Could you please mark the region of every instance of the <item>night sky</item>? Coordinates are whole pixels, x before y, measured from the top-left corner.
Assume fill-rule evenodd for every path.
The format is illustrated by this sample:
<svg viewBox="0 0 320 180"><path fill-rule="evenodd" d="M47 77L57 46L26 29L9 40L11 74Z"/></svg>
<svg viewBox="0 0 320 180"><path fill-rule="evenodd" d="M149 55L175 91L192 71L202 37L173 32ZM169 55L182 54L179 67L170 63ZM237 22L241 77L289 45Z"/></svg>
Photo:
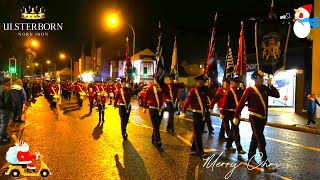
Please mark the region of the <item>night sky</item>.
<svg viewBox="0 0 320 180"><path fill-rule="evenodd" d="M270 10L271 0L210 0L187 1L175 0L81 0L74 1L68 0L36 0L37 4L40 2L46 4L46 20L30 21L27 22L52 22L64 23L64 27L63 31L57 32L50 32L48 37L40 37L41 48L37 50L40 58L44 59L48 58L58 61L57 54L61 51L68 53L72 57L76 59L80 58L81 46L85 42L90 48L93 36L99 42L107 43L115 47L125 46L125 37L130 37L130 47L132 44L132 33L130 28L125 23L131 24L134 28L136 32L136 52L148 48L155 52L157 42L158 26L159 20L161 21L163 37L163 50L166 66L170 66L171 62L172 49L175 35L177 36L178 54L179 60L186 60L190 63L207 57L208 44L211 34L214 16L215 12L218 12L216 43L217 51L220 55L224 55L226 51L226 46L227 34L229 32L232 39L231 43L234 55L236 55L240 30L240 22L244 19L245 27L245 34L247 49L247 53L254 53L254 22L246 19L253 17L267 17ZM29 2L21 0L0 0L0 15L1 19L0 42L0 59L3 64L7 62L7 58L23 51L22 45L26 38L17 36L17 32L4 32L2 22L26 22L20 18L20 8L19 4ZM104 12L108 11L114 9L120 12L123 26L115 32L108 32L103 26L102 19ZM275 0L276 12L278 17L288 12L293 15L293 9L306 4L313 3L313 0ZM291 38L288 46L296 46L304 42L300 41L291 33ZM69 64L60 62L59 67ZM119 55L124 57L124 53Z"/></svg>

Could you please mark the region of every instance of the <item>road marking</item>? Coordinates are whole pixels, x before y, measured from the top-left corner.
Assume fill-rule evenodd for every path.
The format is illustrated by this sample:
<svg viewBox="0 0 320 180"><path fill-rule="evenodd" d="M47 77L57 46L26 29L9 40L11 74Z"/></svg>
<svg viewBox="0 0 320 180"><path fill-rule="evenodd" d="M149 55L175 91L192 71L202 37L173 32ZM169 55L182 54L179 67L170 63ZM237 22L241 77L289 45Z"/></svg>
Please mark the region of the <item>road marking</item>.
<svg viewBox="0 0 320 180"><path fill-rule="evenodd" d="M294 146L303 148L311 150L320 152L320 148L310 147L312 146L306 146L299 144L290 142L277 139L268 137L265 137L265 139L267 139L281 143L288 144Z"/></svg>

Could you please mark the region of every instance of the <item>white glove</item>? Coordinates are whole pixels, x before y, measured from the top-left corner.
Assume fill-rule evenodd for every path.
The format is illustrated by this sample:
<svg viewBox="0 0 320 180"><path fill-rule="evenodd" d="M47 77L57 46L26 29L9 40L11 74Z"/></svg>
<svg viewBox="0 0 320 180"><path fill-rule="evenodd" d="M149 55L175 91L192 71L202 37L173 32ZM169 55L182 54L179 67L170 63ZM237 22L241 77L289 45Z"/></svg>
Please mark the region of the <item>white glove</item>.
<svg viewBox="0 0 320 180"><path fill-rule="evenodd" d="M243 91L244 88L244 84L242 83L240 83L239 86Z"/></svg>
<svg viewBox="0 0 320 180"><path fill-rule="evenodd" d="M271 86L272 86L271 78L268 78L267 81L268 85Z"/></svg>
<svg viewBox="0 0 320 180"><path fill-rule="evenodd" d="M220 118L223 119L224 119L224 115L220 114Z"/></svg>
<svg viewBox="0 0 320 180"><path fill-rule="evenodd" d="M186 116L185 112L184 114L183 112L180 116L179 114L179 118L185 118Z"/></svg>
<svg viewBox="0 0 320 180"><path fill-rule="evenodd" d="M146 108L143 108L143 113L146 113Z"/></svg>
<svg viewBox="0 0 320 180"><path fill-rule="evenodd" d="M239 123L239 119L238 118L234 118L233 121L234 125L236 125L236 127Z"/></svg>

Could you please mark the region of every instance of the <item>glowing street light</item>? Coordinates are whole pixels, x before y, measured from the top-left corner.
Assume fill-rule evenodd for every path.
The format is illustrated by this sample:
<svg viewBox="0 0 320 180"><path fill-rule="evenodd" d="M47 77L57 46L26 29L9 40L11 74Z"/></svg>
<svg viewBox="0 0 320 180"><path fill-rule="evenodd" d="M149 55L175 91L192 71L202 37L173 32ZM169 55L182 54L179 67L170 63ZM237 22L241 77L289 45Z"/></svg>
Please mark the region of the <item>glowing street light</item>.
<svg viewBox="0 0 320 180"><path fill-rule="evenodd" d="M39 45L38 41L36 40L32 40L31 43L32 46L37 48Z"/></svg>
<svg viewBox="0 0 320 180"><path fill-rule="evenodd" d="M46 61L47 64L51 64L51 61L49 60Z"/></svg>
<svg viewBox="0 0 320 180"><path fill-rule="evenodd" d="M37 63L35 63L35 66L39 66L39 64Z"/></svg>
<svg viewBox="0 0 320 180"><path fill-rule="evenodd" d="M72 58L70 58L70 56L65 55L67 54L61 53L60 54L60 59L64 59L63 60L67 58L68 57L69 58L71 62L71 82L73 79L72 80L73 73L73 69L72 71L73 66L73 62Z"/></svg>
<svg viewBox="0 0 320 180"><path fill-rule="evenodd" d="M112 13L108 15L107 15L106 19L106 23L109 28L117 28L119 25L119 18L117 14L113 13Z"/></svg>

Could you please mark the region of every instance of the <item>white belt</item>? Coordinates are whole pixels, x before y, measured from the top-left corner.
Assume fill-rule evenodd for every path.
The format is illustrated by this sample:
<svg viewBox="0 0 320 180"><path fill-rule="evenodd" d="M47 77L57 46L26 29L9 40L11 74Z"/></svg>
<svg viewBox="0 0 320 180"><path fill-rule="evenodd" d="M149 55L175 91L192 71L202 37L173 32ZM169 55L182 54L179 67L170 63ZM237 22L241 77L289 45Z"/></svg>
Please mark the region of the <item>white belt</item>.
<svg viewBox="0 0 320 180"><path fill-rule="evenodd" d="M149 106L149 109L158 109L158 108L153 106Z"/></svg>
<svg viewBox="0 0 320 180"><path fill-rule="evenodd" d="M128 106L126 104L122 103L119 103L120 106ZM130 105L131 104L128 105L129 107Z"/></svg>
<svg viewBox="0 0 320 180"><path fill-rule="evenodd" d="M266 116L263 116L259 114L254 112L250 112L250 116L251 115L255 116L261 119L266 119Z"/></svg>
<svg viewBox="0 0 320 180"><path fill-rule="evenodd" d="M228 111L235 112L237 110L235 109L225 109Z"/></svg>
<svg viewBox="0 0 320 180"><path fill-rule="evenodd" d="M200 110L193 109L192 112L201 113L203 112Z"/></svg>

